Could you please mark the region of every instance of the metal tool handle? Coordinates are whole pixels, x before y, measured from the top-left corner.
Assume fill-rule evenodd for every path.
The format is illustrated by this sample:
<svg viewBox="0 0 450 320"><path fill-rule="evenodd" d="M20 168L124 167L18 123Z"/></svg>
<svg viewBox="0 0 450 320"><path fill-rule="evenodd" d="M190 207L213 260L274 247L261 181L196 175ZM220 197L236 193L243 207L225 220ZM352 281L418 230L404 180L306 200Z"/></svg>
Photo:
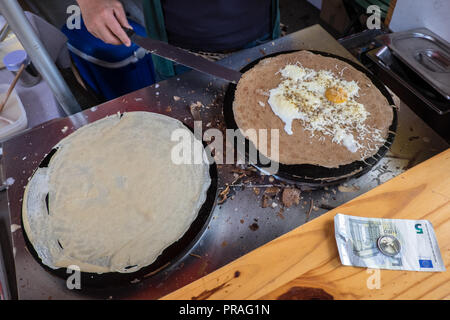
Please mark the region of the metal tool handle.
<svg viewBox="0 0 450 320"><path fill-rule="evenodd" d="M123 29L129 38L132 39L133 36L136 35L135 31L132 29L127 28L123 28Z"/></svg>

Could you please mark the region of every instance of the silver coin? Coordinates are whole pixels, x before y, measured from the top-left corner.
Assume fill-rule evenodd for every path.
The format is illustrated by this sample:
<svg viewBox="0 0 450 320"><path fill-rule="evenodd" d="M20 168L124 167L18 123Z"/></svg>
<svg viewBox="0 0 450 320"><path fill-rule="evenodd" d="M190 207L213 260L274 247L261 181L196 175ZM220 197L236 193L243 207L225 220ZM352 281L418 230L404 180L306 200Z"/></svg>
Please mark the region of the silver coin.
<svg viewBox="0 0 450 320"><path fill-rule="evenodd" d="M382 254L392 257L400 253L401 247L400 243L396 237L389 235L384 235L379 237L377 241L377 245Z"/></svg>

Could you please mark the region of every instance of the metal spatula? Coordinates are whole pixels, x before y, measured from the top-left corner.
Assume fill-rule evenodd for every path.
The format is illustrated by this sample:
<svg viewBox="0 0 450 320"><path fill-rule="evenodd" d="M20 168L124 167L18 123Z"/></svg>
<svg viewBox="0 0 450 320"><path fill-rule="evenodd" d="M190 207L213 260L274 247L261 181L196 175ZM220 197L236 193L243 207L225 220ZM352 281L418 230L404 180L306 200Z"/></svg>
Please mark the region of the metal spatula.
<svg viewBox="0 0 450 320"><path fill-rule="evenodd" d="M233 83L237 83L242 75L240 72L235 70L224 67L216 63L191 53L185 50L171 45L162 41L152 39L139 36L132 29L125 29L126 33L134 43L154 54L191 68L210 75L221 78Z"/></svg>

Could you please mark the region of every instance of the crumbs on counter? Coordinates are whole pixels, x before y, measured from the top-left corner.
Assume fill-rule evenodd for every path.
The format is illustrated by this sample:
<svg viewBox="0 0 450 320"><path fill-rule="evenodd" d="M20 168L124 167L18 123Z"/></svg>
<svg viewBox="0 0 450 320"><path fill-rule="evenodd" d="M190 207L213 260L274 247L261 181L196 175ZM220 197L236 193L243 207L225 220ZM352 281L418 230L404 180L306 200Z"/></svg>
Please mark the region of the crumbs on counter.
<svg viewBox="0 0 450 320"><path fill-rule="evenodd" d="M357 186L351 185L353 186L348 186L344 184L345 185L339 185L338 188L339 191L344 193L351 192L356 192L360 190L361 189Z"/></svg>
<svg viewBox="0 0 450 320"><path fill-rule="evenodd" d="M300 202L300 195L301 191L299 189L291 187L290 187L283 189L281 200L284 206L288 208L289 208L294 205L298 205Z"/></svg>
<svg viewBox="0 0 450 320"><path fill-rule="evenodd" d="M22 227L19 225L15 224L11 224L11 233L13 233L20 229Z"/></svg>
<svg viewBox="0 0 450 320"><path fill-rule="evenodd" d="M254 223L249 226L249 228L251 231L255 231L259 229L259 226L256 222Z"/></svg>

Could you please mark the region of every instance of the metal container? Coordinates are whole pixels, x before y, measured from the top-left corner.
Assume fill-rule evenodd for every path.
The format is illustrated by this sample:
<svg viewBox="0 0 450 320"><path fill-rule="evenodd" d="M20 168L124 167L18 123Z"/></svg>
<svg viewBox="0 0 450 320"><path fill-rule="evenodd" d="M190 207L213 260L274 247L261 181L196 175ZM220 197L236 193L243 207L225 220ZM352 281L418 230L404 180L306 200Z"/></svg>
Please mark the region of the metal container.
<svg viewBox="0 0 450 320"><path fill-rule="evenodd" d="M423 79L412 70L393 54L391 50L386 45L369 51L366 56L372 62L371 71L392 90L398 95L400 99L404 102L418 115L446 140L450 142L450 129L448 125L450 121L450 101L445 98Z"/></svg>
<svg viewBox="0 0 450 320"><path fill-rule="evenodd" d="M376 38L391 49L393 54L406 64L448 100L450 100L450 45L443 39L426 28L419 28L408 31L386 34Z"/></svg>

